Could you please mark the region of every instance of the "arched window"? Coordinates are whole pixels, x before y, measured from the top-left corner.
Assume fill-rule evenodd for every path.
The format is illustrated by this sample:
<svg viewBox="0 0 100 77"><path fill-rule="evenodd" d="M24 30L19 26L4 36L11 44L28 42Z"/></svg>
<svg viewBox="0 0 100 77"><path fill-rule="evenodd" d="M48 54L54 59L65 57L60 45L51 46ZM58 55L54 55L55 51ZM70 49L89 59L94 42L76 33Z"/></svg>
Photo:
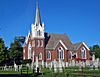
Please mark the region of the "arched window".
<svg viewBox="0 0 100 77"><path fill-rule="evenodd" d="M28 46L28 59L31 59L32 56L30 55L32 55L31 52L32 54L31 45L30 43Z"/></svg>
<svg viewBox="0 0 100 77"><path fill-rule="evenodd" d="M40 61L41 59L42 61L42 53L39 53L39 57L38 55Z"/></svg>
<svg viewBox="0 0 100 77"><path fill-rule="evenodd" d="M49 50L47 53L47 59L51 59L51 52Z"/></svg>
<svg viewBox="0 0 100 77"><path fill-rule="evenodd" d="M40 45L40 40L37 40L37 44L38 42L37 47L41 46Z"/></svg>
<svg viewBox="0 0 100 77"><path fill-rule="evenodd" d="M64 52L63 48L59 48L58 51L58 58L60 59L64 59Z"/></svg>
<svg viewBox="0 0 100 77"><path fill-rule="evenodd" d="M42 41L41 39L41 47L43 47L44 43L43 39Z"/></svg>
<svg viewBox="0 0 100 77"><path fill-rule="evenodd" d="M39 29L37 32L37 36L41 36L41 31Z"/></svg>
<svg viewBox="0 0 100 77"><path fill-rule="evenodd" d="M72 59L72 52L70 50L68 53L68 59Z"/></svg>
<svg viewBox="0 0 100 77"><path fill-rule="evenodd" d="M87 58L86 57L86 49L83 47L81 50L80 57L81 55L81 59Z"/></svg>

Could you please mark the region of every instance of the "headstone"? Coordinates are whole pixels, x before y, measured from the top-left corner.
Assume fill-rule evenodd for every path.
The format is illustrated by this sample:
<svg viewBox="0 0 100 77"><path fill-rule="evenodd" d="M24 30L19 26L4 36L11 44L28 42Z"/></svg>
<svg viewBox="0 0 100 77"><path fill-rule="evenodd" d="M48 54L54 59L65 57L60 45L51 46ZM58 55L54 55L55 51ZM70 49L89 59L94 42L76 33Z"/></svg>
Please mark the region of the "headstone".
<svg viewBox="0 0 100 77"><path fill-rule="evenodd" d="M69 64L69 66L72 66L72 61L70 59Z"/></svg>
<svg viewBox="0 0 100 77"><path fill-rule="evenodd" d="M58 69L59 67L59 72L63 72L62 66L62 62L63 61L59 60L59 64Z"/></svg>
<svg viewBox="0 0 100 77"><path fill-rule="evenodd" d="M31 67L32 70L34 66L33 61L32 60Z"/></svg>
<svg viewBox="0 0 100 77"><path fill-rule="evenodd" d="M77 61L76 60L75 66L79 66L79 62Z"/></svg>
<svg viewBox="0 0 100 77"><path fill-rule="evenodd" d="M53 66L52 62L51 61L50 68L54 67Z"/></svg>
<svg viewBox="0 0 100 77"><path fill-rule="evenodd" d="M72 60L72 66L75 66L75 60Z"/></svg>
<svg viewBox="0 0 100 77"><path fill-rule="evenodd" d="M14 68L16 72L18 69L18 67L14 61Z"/></svg>
<svg viewBox="0 0 100 77"><path fill-rule="evenodd" d="M82 65L82 67L85 67L85 62L83 60Z"/></svg>
<svg viewBox="0 0 100 77"><path fill-rule="evenodd" d="M79 71L82 71L82 62L79 62Z"/></svg>
<svg viewBox="0 0 100 77"><path fill-rule="evenodd" d="M19 72L22 68L22 65L19 65Z"/></svg>
<svg viewBox="0 0 100 77"><path fill-rule="evenodd" d="M95 69L98 70L99 62L99 58L97 58L95 64Z"/></svg>
<svg viewBox="0 0 100 77"><path fill-rule="evenodd" d="M68 62L66 62L66 67L68 67Z"/></svg>
<svg viewBox="0 0 100 77"><path fill-rule="evenodd" d="M54 61L54 72L57 72L57 66L55 58Z"/></svg>
<svg viewBox="0 0 100 77"><path fill-rule="evenodd" d="M90 61L88 60L86 60L86 66L90 66Z"/></svg>
<svg viewBox="0 0 100 77"><path fill-rule="evenodd" d="M65 62L63 60L62 65L62 67L65 68Z"/></svg>
<svg viewBox="0 0 100 77"><path fill-rule="evenodd" d="M42 66L44 69L44 61L42 59Z"/></svg>
<svg viewBox="0 0 100 77"><path fill-rule="evenodd" d="M28 64L27 62L26 67L30 68L29 62Z"/></svg>
<svg viewBox="0 0 100 77"><path fill-rule="evenodd" d="M5 72L7 70L7 66L5 64L4 69Z"/></svg>
<svg viewBox="0 0 100 77"><path fill-rule="evenodd" d="M93 53L92 58L93 63L95 60L95 55Z"/></svg>
<svg viewBox="0 0 100 77"><path fill-rule="evenodd" d="M35 69L37 73L39 67L38 62L38 57L36 55L36 68Z"/></svg>
<svg viewBox="0 0 100 77"><path fill-rule="evenodd" d="M47 62L46 61L45 63L46 69L48 66Z"/></svg>

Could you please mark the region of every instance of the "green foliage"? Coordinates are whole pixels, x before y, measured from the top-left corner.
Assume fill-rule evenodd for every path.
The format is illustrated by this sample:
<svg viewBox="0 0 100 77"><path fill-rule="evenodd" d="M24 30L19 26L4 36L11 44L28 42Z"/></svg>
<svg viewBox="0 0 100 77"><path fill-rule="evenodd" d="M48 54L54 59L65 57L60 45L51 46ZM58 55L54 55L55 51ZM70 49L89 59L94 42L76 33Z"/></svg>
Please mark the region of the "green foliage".
<svg viewBox="0 0 100 77"><path fill-rule="evenodd" d="M23 57L23 49L22 44L23 44L25 40L23 42L22 35L20 39L19 37L21 36L16 37L14 38L14 42L11 43L9 50L10 52L9 51L10 58L12 63L14 63L14 60L17 65L18 65L22 63ZM24 38L24 37L23 36L23 38Z"/></svg>
<svg viewBox="0 0 100 77"><path fill-rule="evenodd" d="M22 63L23 64L31 63L33 61L30 59L25 59L27 60L23 60Z"/></svg>
<svg viewBox="0 0 100 77"><path fill-rule="evenodd" d="M7 64L8 60L9 60L8 51L6 47L5 46L4 42L2 38L0 38L0 65L4 65Z"/></svg>
<svg viewBox="0 0 100 77"><path fill-rule="evenodd" d="M91 53L92 56L94 53L96 58L100 58L100 46L98 45L93 45L93 47L90 47Z"/></svg>

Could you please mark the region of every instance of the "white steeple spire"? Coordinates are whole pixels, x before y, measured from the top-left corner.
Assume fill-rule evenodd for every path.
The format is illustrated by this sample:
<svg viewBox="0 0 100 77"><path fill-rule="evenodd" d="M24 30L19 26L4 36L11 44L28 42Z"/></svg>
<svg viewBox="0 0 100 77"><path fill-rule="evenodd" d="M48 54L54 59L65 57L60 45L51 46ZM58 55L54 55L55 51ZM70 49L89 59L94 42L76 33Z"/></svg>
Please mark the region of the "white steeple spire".
<svg viewBox="0 0 100 77"><path fill-rule="evenodd" d="M41 26L41 21L40 14L38 6L38 1L36 0L36 11L35 20L35 24L37 27L40 23Z"/></svg>
<svg viewBox="0 0 100 77"><path fill-rule="evenodd" d="M36 37L40 38L44 38L44 23L41 23L40 12L39 13L38 1L36 1L36 8L35 21L32 25L32 37L38 38Z"/></svg>

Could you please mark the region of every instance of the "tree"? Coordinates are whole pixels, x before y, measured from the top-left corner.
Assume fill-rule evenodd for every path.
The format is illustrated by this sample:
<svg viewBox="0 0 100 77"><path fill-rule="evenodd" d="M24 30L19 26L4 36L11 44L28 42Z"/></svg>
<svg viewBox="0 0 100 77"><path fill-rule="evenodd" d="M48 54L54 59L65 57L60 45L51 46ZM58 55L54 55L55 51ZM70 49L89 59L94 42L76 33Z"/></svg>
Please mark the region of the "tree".
<svg viewBox="0 0 100 77"><path fill-rule="evenodd" d="M100 58L100 46L98 45L92 45L94 46L90 47L90 49L93 55L94 53L96 58Z"/></svg>
<svg viewBox="0 0 100 77"><path fill-rule="evenodd" d="M14 38L14 42L12 42L9 49L10 53L9 53L11 57L10 58L13 64L15 62L17 65L21 64L21 63L23 59L23 49L22 45L24 42L25 41L24 36L19 36ZM22 40L22 38L23 38L23 39Z"/></svg>
<svg viewBox="0 0 100 77"><path fill-rule="evenodd" d="M4 65L7 64L7 63L9 59L7 47L6 48L3 40L0 36L0 65Z"/></svg>

